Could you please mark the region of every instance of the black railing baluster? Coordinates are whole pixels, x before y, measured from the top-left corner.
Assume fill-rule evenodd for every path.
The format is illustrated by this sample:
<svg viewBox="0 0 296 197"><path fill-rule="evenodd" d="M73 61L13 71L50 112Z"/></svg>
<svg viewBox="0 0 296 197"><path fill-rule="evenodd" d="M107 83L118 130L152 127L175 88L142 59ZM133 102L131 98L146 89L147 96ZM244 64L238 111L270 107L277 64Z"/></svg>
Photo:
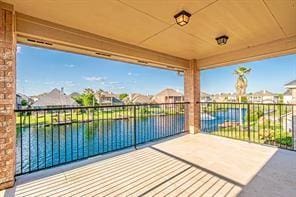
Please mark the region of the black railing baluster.
<svg viewBox="0 0 296 197"><path fill-rule="evenodd" d="M51 159L52 161L51 166L55 165L54 164L54 142L53 127L53 111L51 111L50 116L51 116L50 120L51 122L50 127L51 125L51 137L52 141L51 142Z"/></svg>
<svg viewBox="0 0 296 197"><path fill-rule="evenodd" d="M79 158L79 112L78 114L79 110L76 110L76 155L78 160Z"/></svg>
<svg viewBox="0 0 296 197"><path fill-rule="evenodd" d="M295 141L296 141L295 138L296 138L295 133L296 133L295 128L296 130L295 126L296 122L295 124L296 118L296 114L295 116L294 112L296 109L296 107L292 105L291 107L292 109L292 132L291 130L292 134L292 141L291 146L292 144L292 150L296 150Z"/></svg>
<svg viewBox="0 0 296 197"><path fill-rule="evenodd" d="M90 149L89 151L90 147L90 133L89 135L90 131L90 125L89 127L90 122L89 109L87 109L87 118L86 122L87 126L87 141L86 139L87 143L87 158L90 154Z"/></svg>
<svg viewBox="0 0 296 197"><path fill-rule="evenodd" d="M136 114L136 106L134 106L133 109L133 115L134 113L133 117L134 115L133 120L134 120L133 124L134 128L133 126L134 140L134 148L137 149L137 125L136 124L137 122L136 117L137 119Z"/></svg>
<svg viewBox="0 0 296 197"><path fill-rule="evenodd" d="M99 155L100 152L100 148L99 150L100 144L100 123L99 118L100 120L99 115L99 110L100 109L96 108L97 123L98 126L97 127L97 137L98 135L97 144L97 152Z"/></svg>
<svg viewBox="0 0 296 197"><path fill-rule="evenodd" d="M31 114L29 114L28 127L29 125L29 149L28 153L29 157L29 171L31 171Z"/></svg>
<svg viewBox="0 0 296 197"><path fill-rule="evenodd" d="M264 143L266 143L266 139L265 128L265 114L266 116L265 111L265 105L262 106L263 110L263 115L262 119L263 123L263 130L262 134L263 132L263 137Z"/></svg>
<svg viewBox="0 0 296 197"><path fill-rule="evenodd" d="M44 138L44 168L46 168L47 160L47 138L46 140L47 135L46 126L47 126L46 119L46 112L44 109L43 113L44 121L43 128L44 132L43 130Z"/></svg>
<svg viewBox="0 0 296 197"><path fill-rule="evenodd" d="M259 104L257 104L258 116L257 124L258 126L257 139L257 143L260 143L260 129L261 131L260 126L260 121L261 115L260 117L261 112L260 114L260 108Z"/></svg>
<svg viewBox="0 0 296 197"><path fill-rule="evenodd" d="M36 123L37 121L36 130L36 136L37 134L36 138L36 142L37 146L36 145L37 152L36 150L37 154L36 156L37 158L37 166L36 166L38 170L39 168L39 154L40 156L39 151L39 114L40 113L36 112Z"/></svg>
<svg viewBox="0 0 296 197"><path fill-rule="evenodd" d="M67 118L66 120L67 113L65 109L64 112L64 152L63 150L64 154L64 159L66 163L67 157L66 159L67 155Z"/></svg>
<svg viewBox="0 0 296 197"><path fill-rule="evenodd" d="M251 137L250 130L250 114L251 116L250 112L251 113L250 109L250 105L251 104L247 103L247 116L248 114L247 121L247 125L248 129L247 127L248 133L248 140L251 141L251 140L250 137L251 139L250 135Z"/></svg>
<svg viewBox="0 0 296 197"><path fill-rule="evenodd" d="M60 162L60 154L61 156L60 151L60 111L58 111L58 120L57 124L58 130L58 151L59 155L58 153L59 157L58 155L59 160L58 161L58 165Z"/></svg>
<svg viewBox="0 0 296 197"><path fill-rule="evenodd" d="M23 120L22 114L23 116L23 112L21 112L19 113L20 117L20 126L19 124L20 132L20 139L21 137L20 142L20 153L21 151L20 156L20 167L21 165L20 169L21 167L20 172L22 175L23 171L23 130L24 124L23 126L23 122L22 118Z"/></svg>
<svg viewBox="0 0 296 197"><path fill-rule="evenodd" d="M94 130L95 126L95 122L94 118L95 120L94 116L95 108L91 109L92 111L92 117L91 121L92 125L92 155L95 154L95 128Z"/></svg>
<svg viewBox="0 0 296 197"><path fill-rule="evenodd" d="M285 107L285 119L286 123L285 128L285 137L287 140L288 134L287 132L288 128L288 113L287 104ZM288 144L286 139L285 141L285 146L286 150L288 148Z"/></svg>
<svg viewBox="0 0 296 197"><path fill-rule="evenodd" d="M271 144L271 138L272 140L270 133L270 106L268 103L268 110L267 108L268 112L268 134L269 140L268 144Z"/></svg>
<svg viewBox="0 0 296 197"><path fill-rule="evenodd" d="M280 123L279 121L280 125L280 144L279 144L281 148L282 146L282 142L281 144L282 140L282 108L280 105L279 108L280 106L279 111L279 119Z"/></svg>
<svg viewBox="0 0 296 197"><path fill-rule="evenodd" d="M71 128L70 128L71 142L71 160L73 160L73 112L71 108L70 111L70 124Z"/></svg>
<svg viewBox="0 0 296 197"><path fill-rule="evenodd" d="M17 120L18 140L16 153L18 163L16 171L18 175L58 165L128 147L133 147L138 148L139 144L174 135L185 131L184 109L188 107L188 103L164 103L162 104L152 104L105 106L79 107L66 108L24 109L16 110ZM245 140L258 143L274 144L280 147L288 149L294 149L294 125L294 110L295 105L281 104L264 104L219 102L215 103L207 102L198 102L195 104L200 105L200 131L236 139ZM72 124L77 124L75 136L75 129ZM290 132L292 126L292 134Z"/></svg>
<svg viewBox="0 0 296 197"><path fill-rule="evenodd" d="M85 125L84 112L86 111L83 110L81 115L82 115L81 123L82 129L82 133L81 131L82 135L82 158L84 158L85 152L84 148L85 150L85 136L84 138L85 130Z"/></svg>

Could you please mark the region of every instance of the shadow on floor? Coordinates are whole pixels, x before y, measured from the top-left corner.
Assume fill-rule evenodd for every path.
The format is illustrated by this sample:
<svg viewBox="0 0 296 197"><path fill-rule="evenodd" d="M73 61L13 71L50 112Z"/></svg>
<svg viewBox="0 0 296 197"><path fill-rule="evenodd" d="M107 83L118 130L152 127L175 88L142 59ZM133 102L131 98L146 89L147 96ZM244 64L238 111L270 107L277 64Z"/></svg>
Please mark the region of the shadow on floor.
<svg viewBox="0 0 296 197"><path fill-rule="evenodd" d="M130 151L124 154L118 155L101 160L78 166L71 169L63 170L58 173L36 178L19 180L16 187L7 191L5 196L150 196L235 196L239 195L244 196L295 196L296 192L296 182L295 178L296 174L296 152L273 149L269 154L269 147L261 148L260 145L250 145L217 138L198 136L193 137L189 135L185 135L177 138L163 141L135 151ZM217 150L216 148L208 149L204 148L207 152L200 152L192 146L202 146L207 144L197 144L196 138L200 137L204 142L208 138L210 143L218 147L225 143L238 148L237 153L249 151L251 152L247 154L258 154L257 157L267 157L262 168L253 168L260 170L252 171L245 170L249 167L242 164L249 162L256 166L256 160L240 155L234 155L230 158L225 150ZM184 150L179 150L178 145L183 141ZM224 165L230 167L230 169L223 169ZM230 154L234 154L233 150L229 150ZM204 161L208 159L217 162ZM225 155L213 155L223 153ZM223 173L218 170L220 167ZM168 152L166 149L173 150ZM245 182L242 180L250 180Z"/></svg>

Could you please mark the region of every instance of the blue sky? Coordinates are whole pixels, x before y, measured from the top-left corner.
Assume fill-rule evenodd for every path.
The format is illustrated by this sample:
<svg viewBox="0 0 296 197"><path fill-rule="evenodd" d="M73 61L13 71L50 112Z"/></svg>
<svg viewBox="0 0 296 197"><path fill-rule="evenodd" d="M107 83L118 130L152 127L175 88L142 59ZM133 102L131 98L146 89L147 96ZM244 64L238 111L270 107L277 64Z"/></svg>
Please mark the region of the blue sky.
<svg viewBox="0 0 296 197"><path fill-rule="evenodd" d="M145 94L154 94L167 87L178 89L179 91L183 91L183 76L179 76L175 71L170 71L120 62L86 56L39 48L22 45L18 45L17 62L17 92L24 93L27 95L36 95L41 93L50 91L51 89L64 87L65 92L69 94L75 91L80 93L85 88L101 89L108 90L118 93L128 93L135 92Z"/></svg>
<svg viewBox="0 0 296 197"><path fill-rule="evenodd" d="M236 78L233 74L235 69L240 66L244 66L252 69L251 73L247 74L248 81L248 85L247 92L253 92L261 90L268 90L275 93L283 93L285 90L283 85L289 82L296 79L296 55L289 55L280 57L267 59L259 61L250 62L232 66L222 67L214 69L202 71L201 76L201 89L209 93L226 92L235 92L235 84Z"/></svg>
<svg viewBox="0 0 296 197"><path fill-rule="evenodd" d="M175 71L171 71L141 66L80 55L22 45L18 45L17 62L17 91L29 95L36 95L41 93L50 91L51 89L64 87L66 93L81 92L84 88L88 88L109 90L118 93L129 93L134 92L146 94L154 94L168 87L177 89L183 92L183 77L178 75ZM284 84L296 78L296 55L291 55L260 61L242 64L251 68L252 72L248 76L249 83L248 92L252 92L265 89L275 92L284 92ZM234 69L240 65L235 65L216 69L206 70L201 72L201 90L209 93L226 92L235 92L234 86L236 78L233 74Z"/></svg>

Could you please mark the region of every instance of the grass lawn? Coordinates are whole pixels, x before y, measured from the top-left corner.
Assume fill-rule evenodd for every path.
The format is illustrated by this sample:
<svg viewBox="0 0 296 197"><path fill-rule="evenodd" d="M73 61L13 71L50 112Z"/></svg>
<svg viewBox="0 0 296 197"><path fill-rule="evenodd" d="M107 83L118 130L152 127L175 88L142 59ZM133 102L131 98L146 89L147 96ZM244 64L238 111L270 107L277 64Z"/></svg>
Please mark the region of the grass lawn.
<svg viewBox="0 0 296 197"><path fill-rule="evenodd" d="M134 110L131 108L127 109L113 110L112 111L92 110L85 111L77 110L72 110L72 115L70 111L66 112L60 110L57 112L45 112L41 111L37 113L30 113L22 114L19 112L17 113L16 122L17 125L21 124L24 126L29 124L33 125L37 124L37 123L41 125L46 124L69 122L80 122L92 120L104 120L108 119L109 120L121 119L134 118ZM145 118L153 116L165 115L169 115L184 114L183 110L171 108L164 109L158 108L141 108L136 110L136 118Z"/></svg>
<svg viewBox="0 0 296 197"><path fill-rule="evenodd" d="M271 129L270 130L266 129L265 132L262 127L259 127L259 130L250 130L250 134L247 129L243 129L239 130L239 128L227 128L212 132L212 134L220 136L247 141L249 141L262 144L281 145L285 146L292 147L292 133L290 132L282 131L277 127L275 130Z"/></svg>

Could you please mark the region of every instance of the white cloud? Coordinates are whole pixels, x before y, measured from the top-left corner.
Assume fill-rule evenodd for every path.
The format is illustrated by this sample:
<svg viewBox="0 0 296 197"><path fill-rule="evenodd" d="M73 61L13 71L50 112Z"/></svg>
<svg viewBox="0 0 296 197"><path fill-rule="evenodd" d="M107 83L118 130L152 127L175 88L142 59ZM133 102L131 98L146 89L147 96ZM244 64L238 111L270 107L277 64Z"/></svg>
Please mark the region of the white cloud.
<svg viewBox="0 0 296 197"><path fill-rule="evenodd" d="M46 85L51 85L55 84L55 81L48 81L43 83Z"/></svg>
<svg viewBox="0 0 296 197"><path fill-rule="evenodd" d="M48 85L52 87L61 87L66 86L71 87L75 86L74 82L72 81L48 81L43 83L46 85Z"/></svg>
<svg viewBox="0 0 296 197"><path fill-rule="evenodd" d="M91 76L87 76L89 77L84 77L85 80L90 81L104 81L107 79L105 77L101 77Z"/></svg>
<svg viewBox="0 0 296 197"><path fill-rule="evenodd" d="M139 76L139 74L130 72L129 71L127 75L130 76Z"/></svg>
<svg viewBox="0 0 296 197"><path fill-rule="evenodd" d="M72 87L76 85L72 82L74 81L63 81L64 85L67 86Z"/></svg>
<svg viewBox="0 0 296 197"><path fill-rule="evenodd" d="M109 84L113 85L120 84L120 82L109 82Z"/></svg>
<svg viewBox="0 0 296 197"><path fill-rule="evenodd" d="M21 52L21 47L19 46L17 46L17 54L20 54Z"/></svg>
<svg viewBox="0 0 296 197"><path fill-rule="evenodd" d="M77 66L76 65L70 64L66 64L65 67L69 68L73 68Z"/></svg>

